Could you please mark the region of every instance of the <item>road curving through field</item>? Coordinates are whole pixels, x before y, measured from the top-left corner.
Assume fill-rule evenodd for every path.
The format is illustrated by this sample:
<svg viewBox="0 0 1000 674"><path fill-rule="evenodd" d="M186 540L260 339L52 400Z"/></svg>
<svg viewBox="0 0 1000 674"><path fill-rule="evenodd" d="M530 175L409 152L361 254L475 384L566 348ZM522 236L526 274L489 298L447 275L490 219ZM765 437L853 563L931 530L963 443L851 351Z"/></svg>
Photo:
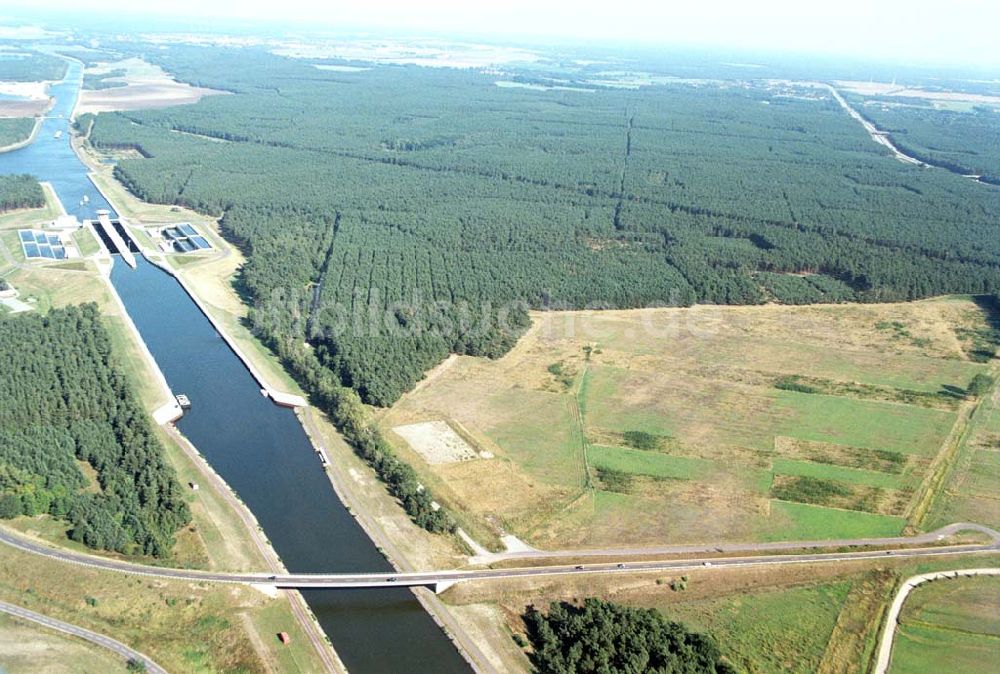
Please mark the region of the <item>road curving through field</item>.
<svg viewBox="0 0 1000 674"><path fill-rule="evenodd" d="M934 580L987 575L1000 576L1000 568L976 568L934 572L917 575L906 579L897 593L890 607L881 638L875 670L875 674L887 674L891 662L891 656L895 633L902 608L911 591L922 584Z"/></svg>
<svg viewBox="0 0 1000 674"><path fill-rule="evenodd" d="M118 654L128 662L138 662L144 665L144 671L150 674L167 674L166 670L161 667L149 657L142 653L133 649L118 641L106 636L69 623L64 622L24 608L4 602L0 602L0 611L18 618L36 623L48 628L83 639Z"/></svg>

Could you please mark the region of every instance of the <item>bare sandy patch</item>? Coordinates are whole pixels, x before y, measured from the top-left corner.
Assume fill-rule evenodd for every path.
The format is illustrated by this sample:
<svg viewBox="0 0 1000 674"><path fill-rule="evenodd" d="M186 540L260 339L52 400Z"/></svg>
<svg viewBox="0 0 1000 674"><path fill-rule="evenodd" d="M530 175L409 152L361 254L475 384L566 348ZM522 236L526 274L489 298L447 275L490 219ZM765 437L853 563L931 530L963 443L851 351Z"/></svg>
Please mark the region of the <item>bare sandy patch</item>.
<svg viewBox="0 0 1000 674"><path fill-rule="evenodd" d="M124 70L124 76L108 80L114 83L121 82L122 86L96 90L82 90L77 108L77 114L161 108L198 102L203 97L227 92L193 86L175 80L161 68L135 57L118 61L100 64L86 69L87 75L101 75Z"/></svg>
<svg viewBox="0 0 1000 674"><path fill-rule="evenodd" d="M0 81L0 94L18 98L0 100L0 117L29 117L44 114L50 104L50 99L47 93L48 82L16 82Z"/></svg>
<svg viewBox="0 0 1000 674"><path fill-rule="evenodd" d="M84 90L81 94L77 110L77 114L164 108L177 105L196 103L206 96L225 93L220 91L196 87L184 83L172 82L159 84L139 84L94 91Z"/></svg>
<svg viewBox="0 0 1000 674"><path fill-rule="evenodd" d="M996 96L963 92L941 91L930 91L919 88L911 88L897 85L893 83L854 81L837 81L836 85L845 90L868 96L884 96L918 98L939 101L956 101L983 104L1000 105L1000 96Z"/></svg>
<svg viewBox="0 0 1000 674"><path fill-rule="evenodd" d="M47 87L47 82L16 82L2 81L0 84L0 94L15 96L26 99L35 99L48 100Z"/></svg>
<svg viewBox="0 0 1000 674"><path fill-rule="evenodd" d="M460 436L444 421L439 420L398 426L392 430L408 442L410 446L428 462L433 465L445 464L471 460L481 456Z"/></svg>
<svg viewBox="0 0 1000 674"><path fill-rule="evenodd" d="M11 100L5 99L0 101L0 117L35 117L44 114L47 110L50 103L48 99L40 100Z"/></svg>
<svg viewBox="0 0 1000 674"><path fill-rule="evenodd" d="M337 58L345 60L391 64L413 64L428 67L476 68L523 62L535 62L540 58L537 53L527 49L466 42L456 42L432 39L383 39L381 40L325 41L304 43L291 41L283 44L274 50L275 54L296 58L313 59Z"/></svg>

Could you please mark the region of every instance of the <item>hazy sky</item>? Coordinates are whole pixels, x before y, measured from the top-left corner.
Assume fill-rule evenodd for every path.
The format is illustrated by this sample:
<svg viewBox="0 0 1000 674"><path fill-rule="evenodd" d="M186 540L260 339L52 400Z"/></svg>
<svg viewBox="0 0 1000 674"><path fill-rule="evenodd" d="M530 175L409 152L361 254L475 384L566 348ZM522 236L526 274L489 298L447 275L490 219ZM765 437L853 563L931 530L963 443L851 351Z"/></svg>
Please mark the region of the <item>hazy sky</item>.
<svg viewBox="0 0 1000 674"><path fill-rule="evenodd" d="M501 36L557 37L584 40L629 40L661 44L698 44L830 53L926 62L976 63L1000 66L1000 0L489 0L269 0L87 0L87 8L133 13L140 8L189 18L219 16L308 22L314 27L392 29L413 32L471 32ZM79 0L40 0L43 7L81 9Z"/></svg>

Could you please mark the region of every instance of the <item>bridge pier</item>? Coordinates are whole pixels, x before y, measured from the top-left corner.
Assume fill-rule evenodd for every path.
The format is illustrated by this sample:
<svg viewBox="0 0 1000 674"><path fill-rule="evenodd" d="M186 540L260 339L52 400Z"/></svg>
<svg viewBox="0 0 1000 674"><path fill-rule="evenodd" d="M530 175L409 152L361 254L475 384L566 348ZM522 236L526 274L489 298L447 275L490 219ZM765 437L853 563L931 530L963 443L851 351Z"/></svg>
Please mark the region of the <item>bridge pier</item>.
<svg viewBox="0 0 1000 674"><path fill-rule="evenodd" d="M435 594L440 594L444 592L451 587L458 581L448 580L446 581L439 581L433 584L428 586Z"/></svg>

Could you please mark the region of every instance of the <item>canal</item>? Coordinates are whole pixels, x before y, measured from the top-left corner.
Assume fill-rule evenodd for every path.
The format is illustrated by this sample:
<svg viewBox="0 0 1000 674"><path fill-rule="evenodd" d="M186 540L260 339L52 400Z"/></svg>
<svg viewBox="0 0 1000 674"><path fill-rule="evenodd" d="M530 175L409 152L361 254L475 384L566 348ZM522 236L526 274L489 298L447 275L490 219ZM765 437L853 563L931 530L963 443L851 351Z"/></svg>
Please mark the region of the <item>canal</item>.
<svg viewBox="0 0 1000 674"><path fill-rule="evenodd" d="M337 497L301 425L292 411L275 405L261 395L259 385L174 278L141 258L135 271L117 259L110 277L134 322L174 392L188 395L193 405L177 425L249 507L290 572L349 572L393 570ZM469 666L408 590L317 590L302 593L348 669L353 673L414 672L469 672ZM68 212L82 218L92 218L98 208L112 209L88 179L87 169L70 147L69 120L80 85L81 65L73 61L64 81L49 88L56 101L35 142L23 148L0 156L0 174L29 173L52 184Z"/></svg>

